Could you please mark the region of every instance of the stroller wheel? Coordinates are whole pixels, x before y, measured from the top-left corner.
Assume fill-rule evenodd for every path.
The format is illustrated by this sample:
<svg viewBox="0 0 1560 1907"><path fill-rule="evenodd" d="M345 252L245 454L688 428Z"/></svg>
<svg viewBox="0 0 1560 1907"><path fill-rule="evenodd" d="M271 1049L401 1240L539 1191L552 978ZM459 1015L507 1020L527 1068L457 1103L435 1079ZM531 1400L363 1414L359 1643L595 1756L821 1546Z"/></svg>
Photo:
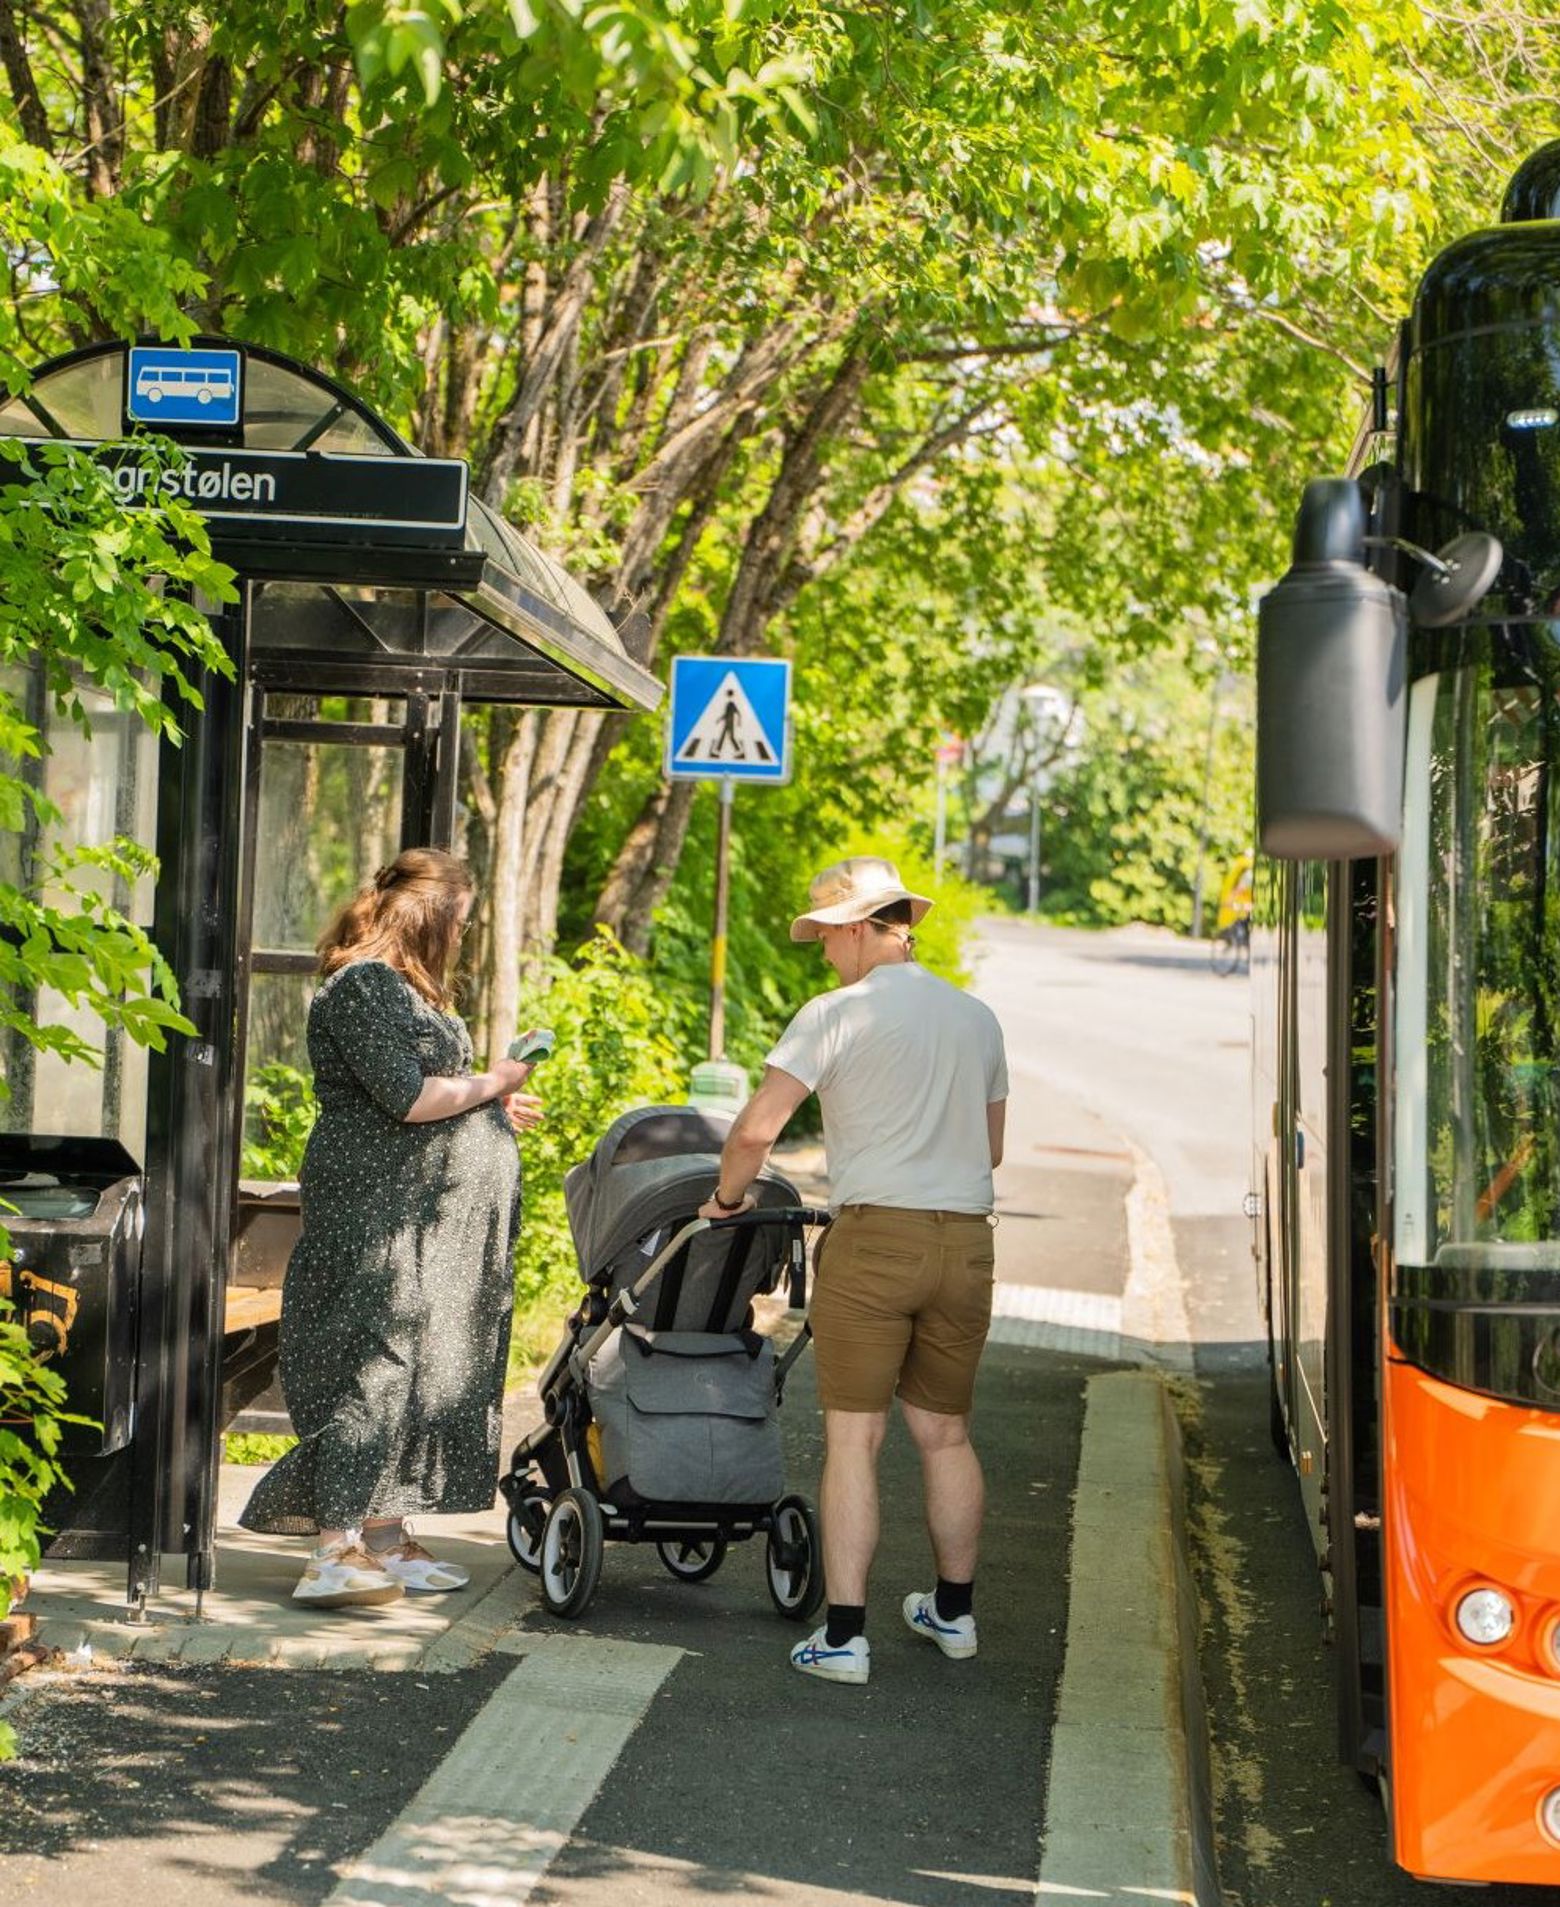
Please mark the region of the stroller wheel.
<svg viewBox="0 0 1560 1907"><path fill-rule="evenodd" d="M507 1542L517 1563L530 1574L539 1575L542 1565L542 1538L548 1510L548 1499L545 1493L533 1485L520 1491L510 1505L506 1528Z"/></svg>
<svg viewBox="0 0 1560 1907"><path fill-rule="evenodd" d="M659 1557L669 1573L681 1581L698 1582L708 1579L719 1569L727 1553L727 1541L722 1535L689 1539L658 1540L656 1546Z"/></svg>
<svg viewBox="0 0 1560 1907"><path fill-rule="evenodd" d="M551 1615L572 1619L585 1611L598 1585L603 1555L603 1524L597 1500L585 1490L572 1487L561 1492L550 1505L542 1532L539 1575L543 1603Z"/></svg>
<svg viewBox="0 0 1560 1907"><path fill-rule="evenodd" d="M772 1600L780 1614L799 1623L812 1617L822 1600L824 1592L821 1539L817 1517L810 1503L802 1495L786 1495L776 1503L766 1548L766 1576Z"/></svg>

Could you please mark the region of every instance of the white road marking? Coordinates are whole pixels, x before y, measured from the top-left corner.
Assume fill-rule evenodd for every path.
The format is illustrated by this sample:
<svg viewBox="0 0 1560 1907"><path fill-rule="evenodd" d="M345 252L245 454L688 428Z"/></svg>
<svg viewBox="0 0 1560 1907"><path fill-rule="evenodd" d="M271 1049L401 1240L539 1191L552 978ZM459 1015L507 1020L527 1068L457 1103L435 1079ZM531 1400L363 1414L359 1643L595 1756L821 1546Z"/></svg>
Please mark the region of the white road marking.
<svg viewBox="0 0 1560 1907"><path fill-rule="evenodd" d="M992 1322L988 1338L991 1343L1116 1359L1121 1355L1122 1297L1110 1294L999 1282L994 1288Z"/></svg>
<svg viewBox="0 0 1560 1907"><path fill-rule="evenodd" d="M684 1652L677 1647L631 1643L595 1636L540 1636L515 1638L528 1650L400 1816L348 1869L324 1907L509 1907L528 1898L550 1863L567 1842L658 1690Z"/></svg>

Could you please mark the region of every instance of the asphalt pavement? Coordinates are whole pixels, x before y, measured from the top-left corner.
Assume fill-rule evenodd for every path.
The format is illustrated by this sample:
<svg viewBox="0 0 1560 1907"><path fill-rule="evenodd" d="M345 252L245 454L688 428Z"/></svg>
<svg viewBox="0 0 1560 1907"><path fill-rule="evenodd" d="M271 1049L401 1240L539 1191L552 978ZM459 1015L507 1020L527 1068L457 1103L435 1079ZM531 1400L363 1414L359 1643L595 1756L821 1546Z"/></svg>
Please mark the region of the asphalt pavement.
<svg viewBox="0 0 1560 1907"><path fill-rule="evenodd" d="M13 1805L0 1814L0 1901L69 1907L121 1890L209 1907L323 1902L391 1907L428 1898L388 1863L408 1820L429 1845L427 1797L439 1787L445 1840L440 1898L465 1907L530 1898L569 1907L765 1897L780 1907L1033 1901L1046 1800L1066 1642L1136 1591L1127 1563L1073 1595L1074 1480L1090 1379L1156 1351L1128 1329L1143 1257L1145 1182L1160 1185L1160 1258L1183 1275L1187 1376L1173 1381L1185 1428L1220 1867L1229 1907L1390 1907L1422 1892L1390 1866L1377 1804L1333 1759L1330 1665L1320 1632L1314 1562L1293 1478L1272 1454L1245 1221L1248 1013L1243 982L1214 978L1198 950L1150 932L1085 937L1008 921L989 926L977 986L1005 1021L1014 1080L1007 1161L999 1177L998 1271L1003 1310L977 1392L976 1434L991 1482L991 1515L977 1598L982 1651L973 1663L948 1663L901 1627L900 1597L930 1583L911 1449L897 1428L884 1454L885 1535L869 1615L874 1677L864 1690L806 1682L784 1660L797 1631L770 1609L758 1547L736 1547L707 1584L673 1583L650 1550L609 1548L598 1597L581 1624L546 1622L527 1580L492 1556L482 1621L371 1668L364 1611L351 1624L352 1672L135 1663L43 1678L15 1715L24 1757L2 1776ZM580 1757L594 1769L571 1810L525 1801L505 1866L492 1847L491 1795L528 1779L560 1785ZM820 1438L806 1363L782 1412L792 1486L815 1492ZM261 1556L236 1613L259 1660L290 1581ZM1133 1798L1102 1769L1090 1805L1128 1841ZM484 1741L465 1827L447 1786ZM1446 1889L1437 1899L1529 1907L1530 1893ZM1060 1889L1073 1899L1146 1897L1128 1877L1122 1886ZM1110 1506L1092 1502L1075 1515L1108 1534ZM462 1533L473 1550L495 1542L492 1526Z"/></svg>

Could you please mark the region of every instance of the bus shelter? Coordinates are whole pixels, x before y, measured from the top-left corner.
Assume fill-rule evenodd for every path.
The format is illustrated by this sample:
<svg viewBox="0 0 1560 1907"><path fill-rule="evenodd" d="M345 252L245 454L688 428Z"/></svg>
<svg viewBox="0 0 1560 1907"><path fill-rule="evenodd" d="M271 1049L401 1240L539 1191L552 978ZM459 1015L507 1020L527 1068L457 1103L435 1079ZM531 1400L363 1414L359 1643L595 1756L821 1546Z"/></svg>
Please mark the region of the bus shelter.
<svg viewBox="0 0 1560 1907"><path fill-rule="evenodd" d="M206 514L215 554L238 572L239 600L210 616L235 671L198 680L202 709L181 708L178 748L86 690L91 734L53 712L41 668L9 684L48 746L29 772L64 818L0 842L5 878L31 887L51 852L123 832L157 849L160 873L111 898L154 934L196 1031L151 1054L94 1021L78 1028L104 1055L97 1072L11 1037L0 1050L9 1099L0 1105L0 1184L13 1253L0 1278L30 1334L67 1378L70 1407L96 1423L70 1433L64 1454L75 1491L48 1504L52 1557L125 1561L131 1615L157 1591L163 1557L183 1555L192 1589L209 1588L214 1568L217 1470L222 1428L272 1381L282 1273L299 1222L296 1185L242 1172L246 1102L280 1067L301 1066L316 935L327 914L405 846L455 844L462 708L483 703L641 711L659 701L661 685L628 656L609 619L565 571L469 494L465 464L421 457L338 382L264 348L205 338L192 351L102 343L48 362L27 394L0 405L0 437L96 444L145 426L183 442L182 492ZM21 1003L33 1018L73 1025L70 1003L50 995ZM140 467L124 464L125 506L135 507Z"/></svg>

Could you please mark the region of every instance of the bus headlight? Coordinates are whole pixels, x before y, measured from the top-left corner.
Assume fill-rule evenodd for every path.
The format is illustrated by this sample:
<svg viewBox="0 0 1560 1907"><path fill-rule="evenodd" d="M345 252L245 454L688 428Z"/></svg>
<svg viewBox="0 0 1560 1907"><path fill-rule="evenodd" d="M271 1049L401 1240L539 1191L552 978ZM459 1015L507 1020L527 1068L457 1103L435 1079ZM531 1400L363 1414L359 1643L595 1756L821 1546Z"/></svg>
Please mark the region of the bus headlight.
<svg viewBox="0 0 1560 1907"><path fill-rule="evenodd" d="M1457 1629L1466 1640L1478 1646L1489 1647L1505 1641L1510 1635L1514 1626L1515 1614L1511 1601L1498 1590L1483 1586L1464 1595L1456 1605L1455 1618Z"/></svg>
<svg viewBox="0 0 1560 1907"><path fill-rule="evenodd" d="M1539 1817L1541 1828L1550 1840L1560 1845L1560 1788L1550 1789L1539 1805Z"/></svg>

